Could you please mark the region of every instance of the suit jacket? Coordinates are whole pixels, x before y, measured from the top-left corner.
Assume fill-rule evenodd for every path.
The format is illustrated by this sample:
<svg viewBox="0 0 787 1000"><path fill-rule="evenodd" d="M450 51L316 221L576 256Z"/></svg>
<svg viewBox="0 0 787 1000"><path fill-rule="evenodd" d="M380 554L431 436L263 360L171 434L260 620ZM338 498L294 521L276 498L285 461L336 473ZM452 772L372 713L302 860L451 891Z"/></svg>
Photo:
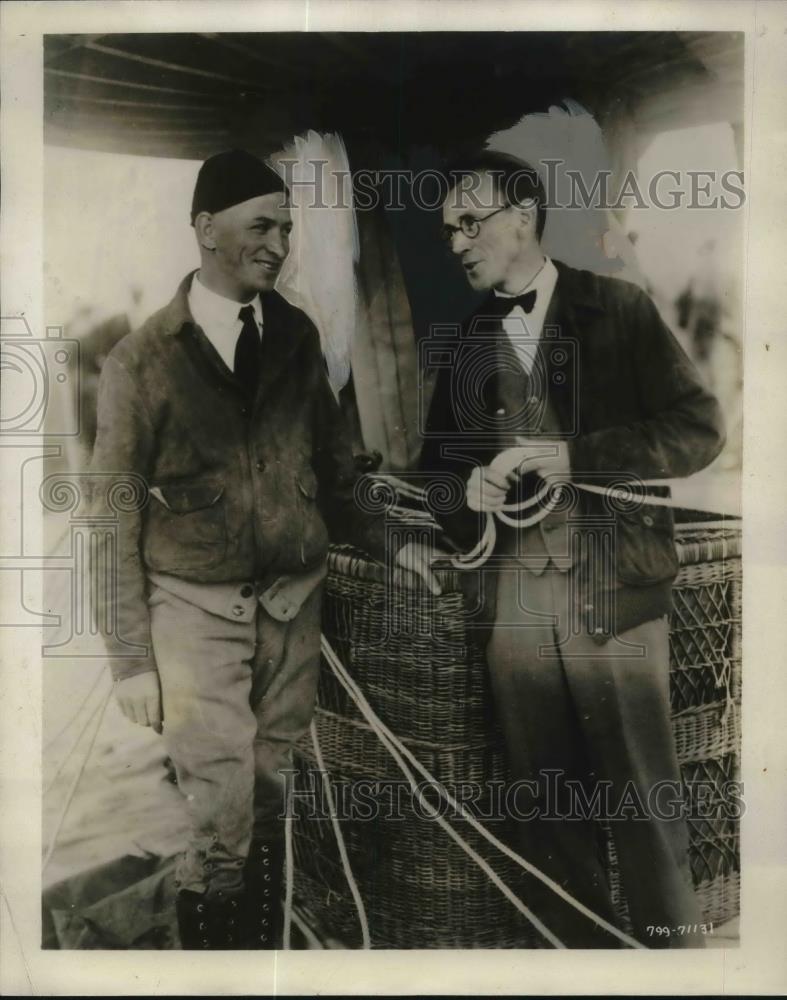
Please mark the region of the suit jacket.
<svg viewBox="0 0 787 1000"><path fill-rule="evenodd" d="M484 520L463 504L463 487L474 465L487 465L499 452L515 444L517 434L538 434L546 398L569 448L572 479L604 486L632 480L684 477L703 468L714 459L724 445L723 419L717 401L702 385L693 366L661 318L651 299L634 284L557 264L558 282L537 348L530 392L519 393L524 402L518 413L511 413L512 383L524 377L499 321L487 319L499 310L491 294L455 336L434 337L439 368L426 425L420 468L451 483L457 501L452 510L435 513L446 533L461 549L470 549L480 538ZM577 490L577 505L570 513L579 536L583 525L611 524L615 539L614 574L585 574L585 605L613 609L592 628L602 642L613 630L619 632L669 611L671 584L678 570L671 510L656 505L622 505ZM548 516L539 526L545 549L558 561L571 557L565 533L554 530L567 516L565 511ZM524 484L527 496L539 485L531 480ZM647 492L666 496L667 488L654 487ZM608 590L615 590L615 601L602 600Z"/></svg>
<svg viewBox="0 0 787 1000"><path fill-rule="evenodd" d="M150 648L146 574L152 571L199 583L246 581L272 582L281 574L308 573L326 558L330 529L335 537L377 552L383 547L383 519L358 512L353 499L356 473L346 428L327 380L318 334L311 321L274 291L263 295L264 327L260 381L255 399L249 397L190 315L187 297L191 274L182 283L171 303L148 319L142 327L119 342L105 362L99 385L97 436L91 465L95 515L111 518L117 525L117 586L108 597L121 639L148 648L148 655L113 660L116 677L156 669ZM118 485L131 474L140 485L139 503L118 503Z"/></svg>

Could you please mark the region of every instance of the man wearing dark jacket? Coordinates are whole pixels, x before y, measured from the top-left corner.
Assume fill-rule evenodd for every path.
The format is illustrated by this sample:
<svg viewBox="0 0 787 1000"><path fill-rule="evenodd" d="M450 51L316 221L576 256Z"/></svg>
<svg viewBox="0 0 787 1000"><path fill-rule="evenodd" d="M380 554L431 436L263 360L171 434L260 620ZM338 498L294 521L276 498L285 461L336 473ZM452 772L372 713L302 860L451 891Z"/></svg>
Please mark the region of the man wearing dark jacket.
<svg viewBox="0 0 787 1000"><path fill-rule="evenodd" d="M106 619L114 632L112 665L120 707L131 720L162 731L191 817L192 833L176 872L178 921L184 948L271 948L280 934L284 800L292 747L312 718L319 660L320 594L330 529L374 551L383 544L380 524L356 510L352 500L355 475L351 452L327 378L317 331L307 317L272 290L288 250L291 224L286 189L274 172L251 154L236 150L214 156L202 165L194 192L191 219L200 249L201 268L184 279L172 301L114 348L104 364L99 389L97 434L92 465L99 509L117 514L116 561L110 570ZM140 486L142 503L118 503L118 484L130 481Z"/></svg>
<svg viewBox="0 0 787 1000"><path fill-rule="evenodd" d="M627 499L626 485L688 475L708 465L724 444L720 412L647 296L634 285L569 268L544 256L540 243L546 215L544 189L530 166L504 154L485 152L450 173L452 188L443 207L443 236L473 288L490 293L456 338L434 338L440 366L425 432L421 469L463 485L461 500L451 514L437 515L448 538L465 551L477 544L487 516L514 502L543 497L520 514L531 522L519 529L497 522L497 544L484 579L484 600L495 621L486 653L498 716L506 740L512 785L519 792L506 800L516 819L521 853L608 923L615 923L594 802L609 816L634 934L645 946L702 946L687 856L687 827L680 813L679 772L670 726L668 624L671 584L677 571L670 507L658 503L669 491L655 484ZM525 901L565 944L575 947L615 947L618 940L530 877L523 890ZM434 554L413 546L401 561L422 569ZM659 936L647 928L680 926L686 931ZM579 490L572 483L588 483L602 493ZM540 521L533 517L546 503L550 510Z"/></svg>

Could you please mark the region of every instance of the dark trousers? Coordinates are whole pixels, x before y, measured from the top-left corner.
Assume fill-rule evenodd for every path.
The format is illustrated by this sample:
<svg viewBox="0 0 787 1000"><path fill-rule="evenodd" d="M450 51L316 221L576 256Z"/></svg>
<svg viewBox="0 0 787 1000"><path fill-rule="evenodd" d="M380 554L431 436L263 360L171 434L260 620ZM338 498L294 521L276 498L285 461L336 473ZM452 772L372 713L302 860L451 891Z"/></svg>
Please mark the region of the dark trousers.
<svg viewBox="0 0 787 1000"><path fill-rule="evenodd" d="M612 813L610 821L635 937L648 947L670 946L703 947L702 936L693 933L662 935L647 931L649 926L695 925L701 921L688 866L688 831L676 799L680 774L670 725L668 624L666 618L648 622L600 645L572 625L572 573L558 572L552 564L539 576L518 566L500 572L497 584L497 614L487 651L493 692L508 751L511 782L522 783L515 798L518 851L598 915L616 925L592 794L600 792L600 810ZM619 947L619 943L528 874L522 893L526 903L568 947Z"/></svg>

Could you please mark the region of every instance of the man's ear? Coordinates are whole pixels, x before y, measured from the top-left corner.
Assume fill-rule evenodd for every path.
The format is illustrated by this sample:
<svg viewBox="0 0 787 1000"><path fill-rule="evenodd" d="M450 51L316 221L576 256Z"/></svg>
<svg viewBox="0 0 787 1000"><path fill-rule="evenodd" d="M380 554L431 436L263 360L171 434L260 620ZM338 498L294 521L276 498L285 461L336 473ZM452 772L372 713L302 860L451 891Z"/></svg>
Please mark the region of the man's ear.
<svg viewBox="0 0 787 1000"><path fill-rule="evenodd" d="M208 212L200 212L196 217L194 221L194 226L198 241L202 248L209 251L215 251L216 247L215 225L213 215Z"/></svg>
<svg viewBox="0 0 787 1000"><path fill-rule="evenodd" d="M537 226L537 206L524 204L515 206L515 211L519 220L519 225L518 234L520 239L526 242L536 238Z"/></svg>
<svg viewBox="0 0 787 1000"><path fill-rule="evenodd" d="M515 206L516 213L520 220L523 229L534 229L536 224L537 210L535 205L522 204Z"/></svg>

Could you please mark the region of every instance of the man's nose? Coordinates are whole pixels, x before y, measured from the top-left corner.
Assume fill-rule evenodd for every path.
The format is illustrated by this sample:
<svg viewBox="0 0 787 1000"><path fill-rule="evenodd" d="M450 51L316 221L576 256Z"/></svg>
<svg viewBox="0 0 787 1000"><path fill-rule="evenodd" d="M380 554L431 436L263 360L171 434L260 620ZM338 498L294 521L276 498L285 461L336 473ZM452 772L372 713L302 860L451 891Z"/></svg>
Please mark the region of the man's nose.
<svg viewBox="0 0 787 1000"><path fill-rule="evenodd" d="M451 252L457 255L460 255L467 251L470 247L470 240L461 229L452 234L450 246Z"/></svg>
<svg viewBox="0 0 787 1000"><path fill-rule="evenodd" d="M282 260L286 257L289 251L289 238L283 234L279 228L269 231L266 235L265 245L268 250Z"/></svg>

